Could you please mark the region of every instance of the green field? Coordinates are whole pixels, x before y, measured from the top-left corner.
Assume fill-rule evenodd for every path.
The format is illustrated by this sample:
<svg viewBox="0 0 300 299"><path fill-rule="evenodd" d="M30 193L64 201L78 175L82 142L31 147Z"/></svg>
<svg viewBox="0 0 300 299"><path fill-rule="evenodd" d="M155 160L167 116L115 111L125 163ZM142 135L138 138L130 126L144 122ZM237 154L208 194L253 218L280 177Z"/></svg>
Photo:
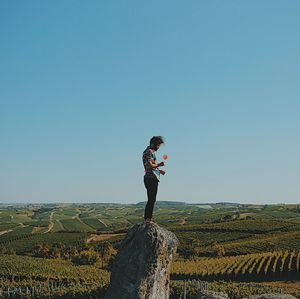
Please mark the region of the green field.
<svg viewBox="0 0 300 299"><path fill-rule="evenodd" d="M298 297L300 253L300 205L251 205L231 203L203 204L187 204L183 202L161 202L157 201L154 211L154 220L160 225L174 232L177 236L180 242L171 270L173 297L181 293L183 280L197 279L208 282L211 290L231 292L236 299L243 294L247 295L270 291L282 290L283 286L288 285L285 291ZM69 294L73 291L77 296L88 296L89 290L101 298L108 284L109 276L109 258L102 260L98 257L96 265L75 266L71 261L73 255L77 255L81 252L93 250L97 252L104 242L109 242L112 256L116 254L126 233L133 225L142 221L145 203L125 205L105 203L91 204L0 205L0 272L1 287L41 285L40 299L44 295L50 297ZM41 260L45 266L44 271L38 270ZM191 294L196 291L191 286L188 290ZM264 286L258 287L258 282Z"/></svg>
<svg viewBox="0 0 300 299"><path fill-rule="evenodd" d="M171 275L175 278L181 278L188 277L199 278L203 280L211 280L258 281L264 281L280 279L284 278L293 280L298 278L300 274L300 251L290 251L277 251L257 254L253 254L215 258L204 258L188 261L175 261L172 265Z"/></svg>

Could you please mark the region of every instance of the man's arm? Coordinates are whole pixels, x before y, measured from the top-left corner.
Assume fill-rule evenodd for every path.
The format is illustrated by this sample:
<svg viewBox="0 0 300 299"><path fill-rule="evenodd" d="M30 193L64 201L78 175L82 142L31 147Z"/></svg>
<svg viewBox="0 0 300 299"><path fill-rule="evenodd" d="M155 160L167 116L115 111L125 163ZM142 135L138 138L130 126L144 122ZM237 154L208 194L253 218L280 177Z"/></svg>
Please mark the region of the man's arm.
<svg viewBox="0 0 300 299"><path fill-rule="evenodd" d="M144 158L146 162L146 168L151 169L155 169L161 166L164 166L164 162L162 162L158 164L157 165L156 160L153 156L149 150L147 153L146 152Z"/></svg>
<svg viewBox="0 0 300 299"><path fill-rule="evenodd" d="M164 166L164 162L160 162L158 165L155 160L151 160L148 162L152 169L155 169L159 167Z"/></svg>

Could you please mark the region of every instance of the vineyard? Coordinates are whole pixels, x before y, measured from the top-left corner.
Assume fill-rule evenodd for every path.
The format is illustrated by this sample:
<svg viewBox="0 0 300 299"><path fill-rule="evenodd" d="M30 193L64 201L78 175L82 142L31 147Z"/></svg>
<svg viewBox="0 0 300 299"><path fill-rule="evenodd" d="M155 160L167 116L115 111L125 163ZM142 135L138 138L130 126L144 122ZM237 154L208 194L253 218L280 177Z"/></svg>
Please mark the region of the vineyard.
<svg viewBox="0 0 300 299"><path fill-rule="evenodd" d="M250 233L263 234L276 231L281 231L281 232L285 231L298 230L299 232L300 226L296 223L280 220L268 220L256 219L250 220L244 219L246 220L238 220L218 223L194 225L187 225L179 227L171 227L173 231L177 232L180 231L199 231L222 232L233 232Z"/></svg>
<svg viewBox="0 0 300 299"><path fill-rule="evenodd" d="M63 226L66 231L71 231L88 232L92 232L96 230L86 224L82 222L81 222L77 219L63 219L65 220L60 220Z"/></svg>
<svg viewBox="0 0 300 299"><path fill-rule="evenodd" d="M248 295L281 290L299 297L300 257L300 214L299 205L244 205L231 203L203 204L191 204L171 202L157 202L154 210L155 222L176 234L180 242L174 260L171 265L171 298L181 298L184 281L196 279L206 283L210 290L227 292L232 298L242 298ZM98 204L60 204L17 206L0 206L0 299L2 290L10 292L17 288L22 289L31 294L28 298L52 298L62 296L66 298L102 298L109 282L109 259L113 258L128 230L136 223L142 221L145 203L127 205L115 204ZM74 265L72 257L82 251L100 253L106 242L113 256L107 256L94 264ZM191 296L197 294L198 285L187 284L187 294ZM287 283L292 285L286 288L282 285Z"/></svg>
<svg viewBox="0 0 300 299"><path fill-rule="evenodd" d="M172 281L171 279L170 286L171 290L170 299L184 299L184 289L186 289L187 298L200 298L201 291L206 290L218 292L222 292L228 294L231 299L235 299L244 298L254 295L270 293L281 293L290 294L297 297L295 298L300 298L300 288L297 284L296 286L277 283L276 285L270 285L267 283L255 283L251 282L243 283L245 282L218 281L210 282L191 279L193 280L189 280L179 281L180 280Z"/></svg>
<svg viewBox="0 0 300 299"><path fill-rule="evenodd" d="M47 296L60 296L73 293L84 293L97 292L98 288L103 291L108 284L110 275L109 272L97 268L92 266L75 266L69 261L58 259L39 259L41 258L24 257L12 255L0 255L0 287L5 290L14 288L29 289L30 291L35 290L35 293L40 292L37 298L47 298Z"/></svg>
<svg viewBox="0 0 300 299"><path fill-rule="evenodd" d="M87 233L80 233L76 232L72 233L64 232L56 232L58 233L40 234L32 234L28 233L23 235L19 235L17 234L12 236L8 235L1 236L0 241L0 247L4 247L7 249L13 249L17 254L21 254L30 253L36 245L43 243L47 243L51 245L52 244L60 242L63 244L72 246L73 244L78 246L84 244L85 240L87 237Z"/></svg>
<svg viewBox="0 0 300 299"><path fill-rule="evenodd" d="M289 250L300 248L300 230L295 232L289 232L266 235L247 240L239 240L224 244L224 248L228 255L236 255L269 251L274 249Z"/></svg>
<svg viewBox="0 0 300 299"><path fill-rule="evenodd" d="M103 285L109 281L109 273L105 271L92 266L75 266L69 261L61 259L45 259L12 255L0 255L0 277L1 281L21 282L22 280L37 281L41 282L49 280L56 281L64 281L66 284L74 282L83 283L92 283L96 282Z"/></svg>
<svg viewBox="0 0 300 299"><path fill-rule="evenodd" d="M235 256L216 258L204 258L196 260L186 261L173 261L171 268L171 277L174 279L193 278L197 278L205 280L220 280L249 281L261 281L287 279L295 279L299 277L300 273L300 251L280 251L278 252L268 252L261 254L251 254L239 256Z"/></svg>

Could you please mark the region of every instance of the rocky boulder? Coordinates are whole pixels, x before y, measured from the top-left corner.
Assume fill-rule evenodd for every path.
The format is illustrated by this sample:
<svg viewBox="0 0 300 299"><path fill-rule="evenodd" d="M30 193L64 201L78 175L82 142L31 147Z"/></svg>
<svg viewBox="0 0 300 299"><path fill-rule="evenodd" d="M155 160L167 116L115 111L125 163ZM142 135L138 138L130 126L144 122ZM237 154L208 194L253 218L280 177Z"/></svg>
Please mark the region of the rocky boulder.
<svg viewBox="0 0 300 299"><path fill-rule="evenodd" d="M177 237L171 232L161 227L157 224L153 222L142 222L133 226L129 231L127 235L121 244L119 250L112 267L110 284L104 298L109 299L165 299L169 298L169 286L170 276L169 274L170 264L179 244Z"/></svg>

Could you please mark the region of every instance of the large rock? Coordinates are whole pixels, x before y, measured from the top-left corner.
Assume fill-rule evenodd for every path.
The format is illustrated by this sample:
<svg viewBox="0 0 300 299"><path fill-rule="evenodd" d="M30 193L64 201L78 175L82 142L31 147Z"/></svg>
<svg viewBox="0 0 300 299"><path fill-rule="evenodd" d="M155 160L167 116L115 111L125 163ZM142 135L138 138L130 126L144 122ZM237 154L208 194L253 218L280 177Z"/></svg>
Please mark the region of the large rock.
<svg viewBox="0 0 300 299"><path fill-rule="evenodd" d="M169 298L169 273L170 263L177 249L179 242L175 234L161 227L157 224L153 222L148 223L143 222L133 226L129 231L126 237L123 241L120 247L112 268L111 281L108 289L104 298L109 299L165 299Z"/></svg>

